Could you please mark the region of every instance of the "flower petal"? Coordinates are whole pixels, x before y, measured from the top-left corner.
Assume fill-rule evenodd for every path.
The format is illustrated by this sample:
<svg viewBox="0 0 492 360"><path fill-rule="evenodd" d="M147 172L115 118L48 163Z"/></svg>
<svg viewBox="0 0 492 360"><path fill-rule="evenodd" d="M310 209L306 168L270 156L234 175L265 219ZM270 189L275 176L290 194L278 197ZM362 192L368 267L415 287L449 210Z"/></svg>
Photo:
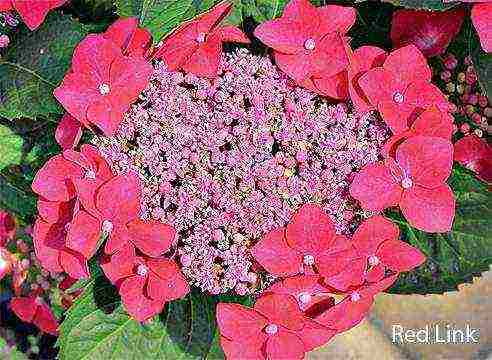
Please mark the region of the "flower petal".
<svg viewBox="0 0 492 360"><path fill-rule="evenodd" d="M257 27L254 32L255 37L257 38L267 46L278 52L285 54L296 54L303 50L304 44L308 37L307 36L301 24L297 20L286 20L285 17L264 22Z"/></svg>
<svg viewBox="0 0 492 360"><path fill-rule="evenodd" d="M149 274L148 295L154 299L161 299L167 302L181 298L188 294L190 291L190 287L175 262L167 259L154 259L146 261L153 273Z"/></svg>
<svg viewBox="0 0 492 360"><path fill-rule="evenodd" d="M266 234L259 243L258 243L251 249L251 253L257 262L271 274L278 276L286 276L298 274L300 270L301 262L301 255L288 246L285 237L285 230L281 228L272 231Z"/></svg>
<svg viewBox="0 0 492 360"><path fill-rule="evenodd" d="M41 331L52 335L54 336L58 336L58 328L59 324L51 309L47 304L43 302L39 306L38 304L37 310L33 319L33 324L37 326Z"/></svg>
<svg viewBox="0 0 492 360"><path fill-rule="evenodd" d="M101 186L97 192L96 199L96 206L104 218L113 222L120 224L126 224L138 217L140 210L140 194L141 190L140 181L136 174L132 172L126 175L120 175L113 178Z"/></svg>
<svg viewBox="0 0 492 360"><path fill-rule="evenodd" d="M369 164L356 174L350 188L350 193L352 197L361 202L362 207L374 211L381 211L389 207L397 204L401 198L402 190L401 188L392 175L390 169L386 166L382 164Z"/></svg>
<svg viewBox="0 0 492 360"><path fill-rule="evenodd" d="M74 177L80 177L84 174L82 168L67 160L61 155L56 155L47 161L41 169L37 173L33 181L32 186L33 191L47 200L52 201L67 202L75 196L75 188L71 180Z"/></svg>
<svg viewBox="0 0 492 360"><path fill-rule="evenodd" d="M219 329L221 335L233 341L249 344L252 343L256 344L260 343L266 339L266 335L262 330L268 323L268 319L263 315L252 309L239 304L227 303L219 303L217 306L216 316Z"/></svg>
<svg viewBox="0 0 492 360"><path fill-rule="evenodd" d="M353 242L360 254L367 257L373 255L375 255L378 248L381 244L387 240L397 240L399 236L399 228L389 220L381 216L373 216L363 222L357 229L353 236Z"/></svg>
<svg viewBox="0 0 492 360"><path fill-rule="evenodd" d="M419 136L409 138L396 149L396 160L399 165L404 171L405 175L409 177L413 183L426 187L431 188L439 186L446 181L451 172L453 161L453 147L449 140L435 137Z"/></svg>
<svg viewBox="0 0 492 360"><path fill-rule="evenodd" d="M472 21L479 36L482 47L485 52L492 53L492 30L490 26L492 22L492 4L488 3L480 3L478 4L474 4L472 9L471 16Z"/></svg>
<svg viewBox="0 0 492 360"><path fill-rule="evenodd" d="M391 39L395 48L401 47L408 44L412 44L418 47L426 57L432 57L441 54L445 52L451 40L456 36L460 29L464 19L465 13L463 9L460 8L447 11L439 12L432 12L421 10L412 10L402 9L394 12L391 24Z"/></svg>
<svg viewBox="0 0 492 360"><path fill-rule="evenodd" d="M428 64L426 59L420 50L415 45L407 45L391 52L386 59L383 66L386 70L391 72L397 83L402 84L409 84L417 81L422 82L430 82L432 77L432 72Z"/></svg>
<svg viewBox="0 0 492 360"><path fill-rule="evenodd" d="M66 240L66 246L72 250L82 254L86 259L90 259L95 254L97 245L101 236L101 222L99 219L95 218L88 213L80 209L76 214L69 227Z"/></svg>
<svg viewBox="0 0 492 360"><path fill-rule="evenodd" d="M55 136L57 143L61 146L63 150L71 149L77 146L81 138L82 134L82 124L70 114L66 113L62 118L56 129Z"/></svg>
<svg viewBox="0 0 492 360"><path fill-rule="evenodd" d="M199 45L195 52L194 52L182 66L182 69L186 72L191 73L197 76L212 78L217 77L222 49L222 43L220 34L215 34L210 36L203 44Z"/></svg>
<svg viewBox="0 0 492 360"><path fill-rule="evenodd" d="M318 206L311 204L306 204L301 207L292 219L290 224L287 225L285 233L287 244L291 247L299 252L306 253L313 255L326 251L335 240L335 227L330 217Z"/></svg>
<svg viewBox="0 0 492 360"><path fill-rule="evenodd" d="M221 346L228 360L267 360L263 353L262 348L263 344L261 343L256 344L246 343L242 341L232 341L221 335L220 342Z"/></svg>
<svg viewBox="0 0 492 360"><path fill-rule="evenodd" d="M420 230L433 233L440 232L446 232L451 230L452 225L455 213L455 198L453 193L447 183L433 189L426 189L420 186L414 186L404 192L402 199L400 203L400 207L405 217L410 224Z"/></svg>
<svg viewBox="0 0 492 360"><path fill-rule="evenodd" d="M297 360L304 359L304 355L306 350L302 341L298 335L292 332L282 329L280 329L278 333L274 336L270 336L267 341L266 347L267 359L274 359Z"/></svg>
<svg viewBox="0 0 492 360"><path fill-rule="evenodd" d="M12 310L22 321L27 322L32 322L37 309L36 297L13 297L10 302L10 306Z"/></svg>
<svg viewBox="0 0 492 360"><path fill-rule="evenodd" d="M343 34L347 33L354 24L356 19L356 12L354 8L335 5L328 5L317 8L320 19L320 27L322 32L327 31L333 32L337 32Z"/></svg>
<svg viewBox="0 0 492 360"><path fill-rule="evenodd" d="M244 32L237 27L236 26L232 26L228 25L230 26L222 26L215 31L220 34L221 40L223 42L231 42L247 44L251 42Z"/></svg>
<svg viewBox="0 0 492 360"><path fill-rule="evenodd" d="M64 271L68 273L72 277L76 279L90 278L90 274L86 258L82 254L72 251L69 249L65 249L59 252L59 260L60 264Z"/></svg>
<svg viewBox="0 0 492 360"><path fill-rule="evenodd" d="M304 345L305 351L311 351L327 343L337 332L336 330L328 328L312 320L307 320L302 330L298 331L297 334L301 339Z"/></svg>
<svg viewBox="0 0 492 360"><path fill-rule="evenodd" d="M59 257L60 249L63 248L65 236L63 229L59 224L50 224L44 221L40 218L38 218L34 226L33 233L33 239L36 257L43 267L54 273L62 272L63 270L59 262ZM47 243L56 244L56 247L48 246Z"/></svg>
<svg viewBox="0 0 492 360"><path fill-rule="evenodd" d="M128 314L138 321L141 322L145 321L160 313L163 309L165 303L161 300L153 300L146 297L144 293L144 288L146 280L144 276L135 275L125 279L121 284L119 290L122 300L122 302Z"/></svg>
<svg viewBox="0 0 492 360"><path fill-rule="evenodd" d="M134 268L138 262L136 257L135 250L133 246L129 244L114 254L110 257L108 256L101 262L101 266L107 278L114 284L118 283L118 281L124 278L134 275Z"/></svg>
<svg viewBox="0 0 492 360"><path fill-rule="evenodd" d="M155 221L145 221L138 219L132 221L127 225L129 234L134 245L145 254L152 257L157 257L168 251L173 244L176 232L172 226Z"/></svg>
<svg viewBox="0 0 492 360"><path fill-rule="evenodd" d="M397 240L388 240L382 244L378 251L378 256L385 266L396 272L404 272L409 271L424 263L426 259L424 255L417 249L404 242Z"/></svg>
<svg viewBox="0 0 492 360"><path fill-rule="evenodd" d="M268 293L258 298L254 306L254 309L266 317L272 323L283 326L291 330L301 330L304 324L304 318L297 304L296 299L291 296L276 294L268 294Z"/></svg>
<svg viewBox="0 0 492 360"><path fill-rule="evenodd" d="M37 2L28 2L24 0L12 0L13 5L22 18L25 23L29 28L32 31L39 27L43 22L46 16L51 9L55 8L60 6L68 0L43 1Z"/></svg>

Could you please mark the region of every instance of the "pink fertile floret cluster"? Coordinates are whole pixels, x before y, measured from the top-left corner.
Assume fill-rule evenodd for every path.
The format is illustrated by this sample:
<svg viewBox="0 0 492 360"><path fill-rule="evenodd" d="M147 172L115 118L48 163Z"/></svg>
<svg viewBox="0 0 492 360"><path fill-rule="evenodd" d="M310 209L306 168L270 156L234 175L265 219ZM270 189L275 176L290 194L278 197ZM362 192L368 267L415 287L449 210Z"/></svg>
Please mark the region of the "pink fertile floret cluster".
<svg viewBox="0 0 492 360"><path fill-rule="evenodd" d="M98 137L95 142L116 173L138 172L144 185L142 200L143 216L171 224L179 233L177 250L183 271L192 284L212 293L222 293L234 288L238 294L246 294L261 286L262 279L258 275L247 249L271 230L285 226L303 203L317 203L333 218L338 233L349 233L364 214L349 197L348 190L353 175L367 164L377 161L382 145L389 135L387 127L370 114L361 119L350 113L344 104L332 105L317 95L294 84L265 56L253 55L245 49L239 49L223 56L219 76L213 81L168 70L162 63L157 63L149 85L140 96L140 101L128 112L114 137Z"/></svg>

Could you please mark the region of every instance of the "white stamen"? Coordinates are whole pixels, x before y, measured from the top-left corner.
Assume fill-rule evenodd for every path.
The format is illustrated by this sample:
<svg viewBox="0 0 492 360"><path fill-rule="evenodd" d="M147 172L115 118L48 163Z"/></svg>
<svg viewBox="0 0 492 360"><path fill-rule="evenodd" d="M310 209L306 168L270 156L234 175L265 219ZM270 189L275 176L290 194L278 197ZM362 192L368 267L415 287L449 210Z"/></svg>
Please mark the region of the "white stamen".
<svg viewBox="0 0 492 360"><path fill-rule="evenodd" d="M373 255L368 258L368 262L370 266L374 266L378 265L380 261L378 257L374 255Z"/></svg>
<svg viewBox="0 0 492 360"><path fill-rule="evenodd" d="M315 263L315 259L313 255L305 255L303 258L303 260L304 264L310 266L314 264Z"/></svg>
<svg viewBox="0 0 492 360"><path fill-rule="evenodd" d="M145 265L141 264L137 267L136 273L137 272L138 275L142 276L146 276L148 272L148 268Z"/></svg>
<svg viewBox="0 0 492 360"><path fill-rule="evenodd" d="M108 84L104 83L99 86L99 91L101 94L102 95L107 95L110 91L110 86Z"/></svg>
<svg viewBox="0 0 492 360"><path fill-rule="evenodd" d="M404 95L398 92L395 92L393 96L394 103L395 102L399 104L403 103L404 99Z"/></svg>
<svg viewBox="0 0 492 360"><path fill-rule="evenodd" d="M316 45L316 43L314 39L310 38L305 41L304 46L306 50L311 50L311 51L315 49Z"/></svg>
<svg viewBox="0 0 492 360"><path fill-rule="evenodd" d="M352 293L350 297L351 301L356 302L360 300L361 296L358 292L353 292L355 293Z"/></svg>
<svg viewBox="0 0 492 360"><path fill-rule="evenodd" d="M94 171L92 170L87 170L85 173L84 177L87 179L89 179L94 180L96 177L96 175Z"/></svg>
<svg viewBox="0 0 492 360"><path fill-rule="evenodd" d="M206 38L206 33L200 32L197 36L196 41L199 43L204 43Z"/></svg>
<svg viewBox="0 0 492 360"><path fill-rule="evenodd" d="M306 304L310 303L311 301L311 296L310 294L306 292L303 292L299 294L298 299L301 303Z"/></svg>
<svg viewBox="0 0 492 360"><path fill-rule="evenodd" d="M402 180L401 184L404 189L408 189L412 187L413 185L413 184L412 180L408 177L407 177Z"/></svg>
<svg viewBox="0 0 492 360"><path fill-rule="evenodd" d="M275 324L270 324L266 326L265 331L267 334L272 335L276 334L278 331L278 326Z"/></svg>
<svg viewBox="0 0 492 360"><path fill-rule="evenodd" d="M113 229L113 224L112 222L108 220L104 220L102 224L102 231L106 233L111 233L111 232Z"/></svg>

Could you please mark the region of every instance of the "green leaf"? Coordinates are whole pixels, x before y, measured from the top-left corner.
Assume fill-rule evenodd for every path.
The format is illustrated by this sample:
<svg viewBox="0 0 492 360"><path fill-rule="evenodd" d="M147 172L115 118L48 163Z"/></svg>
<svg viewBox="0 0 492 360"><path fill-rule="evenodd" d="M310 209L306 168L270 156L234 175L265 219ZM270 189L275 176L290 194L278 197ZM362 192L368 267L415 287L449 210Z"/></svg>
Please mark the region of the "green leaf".
<svg viewBox="0 0 492 360"><path fill-rule="evenodd" d="M51 12L43 24L37 31L32 32L23 26L15 36L5 56L0 61L0 115L9 119L14 119L24 117L33 119L41 115L47 116L52 113L61 114L63 110L52 94L55 87L59 84L70 65L73 51L75 47L87 33L86 27L74 20L69 16L56 12Z"/></svg>
<svg viewBox="0 0 492 360"><path fill-rule="evenodd" d="M473 57L473 62L481 85L485 91L490 101L492 102L492 54L481 52Z"/></svg>
<svg viewBox="0 0 492 360"><path fill-rule="evenodd" d="M199 14L209 9L215 4L219 2L218 0L114 0L117 10L118 15L123 16L137 16L140 20L140 25L146 28L151 32L155 39L158 39L169 33L183 22L190 19Z"/></svg>
<svg viewBox="0 0 492 360"><path fill-rule="evenodd" d="M59 358L63 360L94 359L174 359L224 359L223 353L220 348L215 320L215 308L217 301L231 301L232 299L216 299L203 293L193 292L183 299L169 303L164 313L154 318L152 322L143 325L130 318L121 305L116 289L105 280L103 276L97 276L86 286L84 291L68 311L65 319L60 327L60 335L57 343L60 348ZM235 298L238 303L247 300Z"/></svg>
<svg viewBox="0 0 492 360"><path fill-rule="evenodd" d="M36 212L36 200L33 193L27 190L25 190L15 185L11 180L0 174L0 208L10 211L19 217L25 220L32 219Z"/></svg>
<svg viewBox="0 0 492 360"><path fill-rule="evenodd" d="M0 124L0 170L12 164L19 164L21 160L22 156L22 152L23 140L20 136L14 133L11 129L6 126Z"/></svg>
<svg viewBox="0 0 492 360"><path fill-rule="evenodd" d="M492 263L492 221L492 194L489 190L487 185L481 182L465 169L458 167L454 172L449 182L455 194L457 202L456 213L452 231L441 234L430 234L414 229L399 216L395 214L389 214L400 226L403 240L421 249L427 257L427 262L419 268L414 271L401 275L397 283L389 291L393 293L416 293L420 294L441 293L448 291L456 290L458 285L467 282L471 282L474 276L479 276L482 272L487 271Z"/></svg>
<svg viewBox="0 0 492 360"><path fill-rule="evenodd" d="M284 8L289 1L287 0L244 0L243 5L244 17L251 16L256 22L260 23L276 18L282 15Z"/></svg>
<svg viewBox="0 0 492 360"><path fill-rule="evenodd" d="M388 2L396 6L400 6L411 9L430 10L436 10L441 11L449 9L457 5L457 3L447 3L441 0L382 0Z"/></svg>

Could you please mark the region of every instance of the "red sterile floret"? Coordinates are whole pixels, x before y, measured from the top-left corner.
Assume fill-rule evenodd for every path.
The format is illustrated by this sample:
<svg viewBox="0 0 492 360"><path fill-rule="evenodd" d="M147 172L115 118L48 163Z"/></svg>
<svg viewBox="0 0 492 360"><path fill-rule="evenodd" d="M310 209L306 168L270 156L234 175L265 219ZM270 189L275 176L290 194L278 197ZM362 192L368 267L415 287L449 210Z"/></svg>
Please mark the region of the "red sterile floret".
<svg viewBox="0 0 492 360"><path fill-rule="evenodd" d="M417 117L415 121L410 127L409 129L397 135L393 135L385 144L382 150L383 155L394 157L395 152L399 144L411 137L420 135L424 136L437 137L445 139L450 141L453 133L453 117L449 113L440 111L436 106L432 106Z"/></svg>
<svg viewBox="0 0 492 360"><path fill-rule="evenodd" d="M431 83L432 72L420 50L413 45L408 45L390 53L384 62L383 66L374 68L368 71L360 77L358 83L372 105L376 107L392 131L396 135L408 129L420 112L434 105L442 111L448 111L450 106L447 100L438 88Z"/></svg>
<svg viewBox="0 0 492 360"><path fill-rule="evenodd" d="M394 12L391 24L391 39L395 48L401 47L407 45L412 44L418 47L426 57L436 56L444 53L452 39L456 36L460 29L465 16L465 12L462 8L458 8L442 12L433 12L421 10L410 10L406 9L398 10Z"/></svg>
<svg viewBox="0 0 492 360"><path fill-rule="evenodd" d="M109 237L105 247L106 253L111 254L131 243L146 255L156 257L166 252L172 245L175 235L175 231L171 226L154 221L144 221L139 218L140 210L140 194L141 188L140 181L137 175L133 173L113 177L94 190L90 187L79 193L79 198L85 209L76 212L68 233L67 242L68 247L83 254L91 254L101 235L105 234Z"/></svg>
<svg viewBox="0 0 492 360"><path fill-rule="evenodd" d="M279 68L296 81L299 85L304 86L311 84L314 89L321 89L338 97L337 84L344 86L333 77L346 77L346 73L340 74L346 70L348 63L343 37L355 22L356 15L354 8L331 5L316 8L307 0L292 0L285 8L282 17L263 23L257 27L254 33L257 38L274 50L275 61Z"/></svg>
<svg viewBox="0 0 492 360"><path fill-rule="evenodd" d="M352 51L349 47L346 47L349 61L348 72L348 91L350 95L350 98L357 113L362 115L373 109L374 111L374 105L373 107L360 87L358 81L359 79L364 73L373 68L382 66L388 54L384 50L374 46L362 46Z"/></svg>
<svg viewBox="0 0 492 360"><path fill-rule="evenodd" d="M455 210L455 200L453 192L445 182L451 173L453 154L453 148L450 142L442 138L421 136L413 136L399 145L396 151L395 159L389 158L383 163L370 164L361 170L355 177L350 187L350 192L353 197L361 202L363 208L379 212L389 207L398 205L406 218L411 225L421 230L429 232L445 232L450 230L453 222Z"/></svg>
<svg viewBox="0 0 492 360"><path fill-rule="evenodd" d="M54 95L71 115L87 127L96 126L107 136L111 136L121 123L123 115L128 109L131 103L136 100L141 91L147 86L153 71L152 66L142 58L138 57L124 56L120 47L103 35L97 35L91 34L78 44L74 52L71 69L65 76L61 85L54 90Z"/></svg>
<svg viewBox="0 0 492 360"><path fill-rule="evenodd" d="M153 57L164 60L169 70L180 70L200 76L212 78L216 77L218 72L222 50L222 43L227 42L249 43L250 41L244 33L238 28L234 26L221 26L221 22L232 12L233 5L228 2L222 2L207 12L189 22L185 23L161 41Z"/></svg>
<svg viewBox="0 0 492 360"><path fill-rule="evenodd" d="M24 22L29 28L30 30L34 30L41 25L50 10L59 7L64 4L68 0L45 0L41 1L35 0L0 0L0 11L7 11L15 9L19 14Z"/></svg>
<svg viewBox="0 0 492 360"><path fill-rule="evenodd" d="M190 292L190 288L175 262L171 260L162 258L153 258L137 255L133 245L127 244L117 252L107 261L102 263L101 265L106 275L112 283L116 285L122 298L123 305L129 314L137 320L142 322L151 318L162 311L166 302L181 298Z"/></svg>
<svg viewBox="0 0 492 360"><path fill-rule="evenodd" d="M348 291L346 296L337 304L315 318L315 321L330 328L336 329L338 333L346 331L360 323L368 314L374 301L374 296L390 287L396 280L398 275L396 274L385 278L378 282L361 286Z"/></svg>
<svg viewBox="0 0 492 360"><path fill-rule="evenodd" d="M489 183L492 183L492 147L486 140L475 135L468 135L457 141L454 145L454 160L476 173L479 178Z"/></svg>
<svg viewBox="0 0 492 360"><path fill-rule="evenodd" d="M305 353L327 342L336 332L304 316L300 310L294 297L287 295L273 294L269 293L259 298L252 309L238 304L219 303L217 307L217 320L221 336L221 344L228 359L303 359Z"/></svg>
<svg viewBox="0 0 492 360"><path fill-rule="evenodd" d="M399 228L390 221L381 216L373 216L362 223L353 235L353 242L360 255L363 256L368 265L369 269L366 273L366 280L370 282L377 282L383 279L388 269L397 273L409 271L425 262L425 256L417 249L404 242L399 240Z"/></svg>
<svg viewBox="0 0 492 360"><path fill-rule="evenodd" d="M129 17L127 18L121 18L117 20L111 25L108 28L103 35L114 42L121 50L124 55L140 57L145 57L152 44L152 36L148 30L138 27L138 19L134 17Z"/></svg>
<svg viewBox="0 0 492 360"><path fill-rule="evenodd" d="M323 303L323 307L329 307L334 305L333 299L331 296L331 290L324 286L321 282L321 277L318 275L301 275L297 276L286 278L279 282L275 283L265 290L265 293L273 293L293 296L296 300L301 311L305 314L320 310L316 309L319 304Z"/></svg>
<svg viewBox="0 0 492 360"><path fill-rule="evenodd" d="M314 271L323 276L326 283L333 287L343 289L350 285L362 284L364 268L358 262L352 261L358 256L348 238L336 234L333 222L317 205L307 204L301 207L287 227L274 230L265 235L261 241L252 248L251 252L257 262L270 273L277 276L287 276L296 275L301 273L312 274Z"/></svg>
<svg viewBox="0 0 492 360"><path fill-rule="evenodd" d="M66 113L61 119L58 125L56 130L55 135L56 142L60 145L63 150L71 149L75 148L78 144L82 136L82 124L70 114Z"/></svg>
<svg viewBox="0 0 492 360"><path fill-rule="evenodd" d="M0 210L0 247L4 247L7 243L9 241L13 239L15 235L16 231L16 224L15 220L10 213Z"/></svg>
<svg viewBox="0 0 492 360"><path fill-rule="evenodd" d="M49 334L56 336L58 335L58 322L51 309L42 298L34 295L27 297L16 297L12 298L10 305L13 312L24 322L32 323L42 331Z"/></svg>
<svg viewBox="0 0 492 360"><path fill-rule="evenodd" d="M79 180L84 180L91 181L97 179L105 180L112 175L111 170L96 148L90 145L82 145L80 153L71 150L67 150L62 154L56 155L47 161L42 168L38 171L32 184L33 191L44 199L49 201L58 202L67 202L76 196L76 192L75 183Z"/></svg>
<svg viewBox="0 0 492 360"><path fill-rule="evenodd" d="M492 3L485 3L487 1L479 1L484 3L475 4L472 9L471 16L472 21L479 36L482 47L484 51L488 52L492 52Z"/></svg>

